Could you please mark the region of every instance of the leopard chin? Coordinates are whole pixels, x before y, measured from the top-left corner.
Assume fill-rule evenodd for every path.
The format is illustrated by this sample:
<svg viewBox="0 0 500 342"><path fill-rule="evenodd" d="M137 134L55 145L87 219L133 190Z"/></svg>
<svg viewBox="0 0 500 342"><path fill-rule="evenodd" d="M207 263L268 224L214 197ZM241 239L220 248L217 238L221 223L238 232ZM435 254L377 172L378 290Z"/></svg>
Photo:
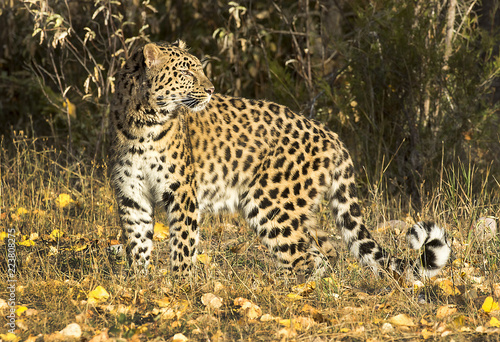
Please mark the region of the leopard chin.
<svg viewBox="0 0 500 342"><path fill-rule="evenodd" d="M189 98L188 100L184 102L184 104L190 111L195 112L200 111L206 108L207 104L210 102L211 96L208 97L204 99Z"/></svg>

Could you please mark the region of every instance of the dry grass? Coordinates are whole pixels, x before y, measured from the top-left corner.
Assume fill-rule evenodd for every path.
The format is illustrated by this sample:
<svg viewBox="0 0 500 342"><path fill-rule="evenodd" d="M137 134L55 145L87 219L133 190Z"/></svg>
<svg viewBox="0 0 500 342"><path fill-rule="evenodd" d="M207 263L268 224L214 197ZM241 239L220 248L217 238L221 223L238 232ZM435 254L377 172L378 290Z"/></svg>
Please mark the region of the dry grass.
<svg viewBox="0 0 500 342"><path fill-rule="evenodd" d="M491 327L492 317L500 318L499 312L485 312L481 307L489 295L498 303L500 292L500 247L498 235L490 240L481 239L469 229L479 216L500 216L499 187L487 188L486 181L473 179L476 173L472 167L461 165L444 173L434 193L427 194L423 215L438 220L452 236L456 260L441 273L441 280L430 280L425 288L415 291L404 290L389 277L375 278L368 270L360 268L339 242L340 256L337 267L328 279L319 281L302 291L294 287L295 280L280 272L239 215L206 217L202 229L202 251L207 256L189 279L179 281L170 276L166 240L155 241L154 266L147 277L129 276L122 259L107 252L111 240L118 240L120 231L106 165L75 161L65 152L49 147L48 142L17 135L13 141L1 141L0 232L15 228L17 242L32 239L34 246L16 245L17 269L16 305L28 308L17 317L15 335L22 340L42 334L45 341L64 340L58 332L71 323L78 323L82 331L82 340L113 338L117 340L150 341L170 341L182 334L190 340L220 341L247 340L347 341L368 340L374 341L430 338L460 341L479 340L499 340L499 328ZM381 222L397 219L410 221L415 214L398 199L388 200L381 183L370 189L364 212L369 226L374 227ZM403 247L404 231L386 228L374 233L377 239L396 253L409 254ZM100 285L109 292L109 298L96 304L89 303L89 293ZM7 276L6 259L0 258L1 298L7 298ZM320 223L336 237L337 233L329 213L325 210L320 213ZM69 194L74 202L63 208L56 202L60 194ZM0 333L8 332L6 317L8 308L3 307ZM203 296L209 293L215 294L216 302L207 303ZM248 300L247 310L234 300L240 297ZM163 213L158 212L156 221L165 222ZM399 326L402 313L409 321ZM443 307L451 308L448 314L442 314ZM63 234L59 237L53 232L56 228ZM7 251L7 239L0 246ZM480 185L477 191L473 186L477 180ZM7 341L10 335L1 335Z"/></svg>

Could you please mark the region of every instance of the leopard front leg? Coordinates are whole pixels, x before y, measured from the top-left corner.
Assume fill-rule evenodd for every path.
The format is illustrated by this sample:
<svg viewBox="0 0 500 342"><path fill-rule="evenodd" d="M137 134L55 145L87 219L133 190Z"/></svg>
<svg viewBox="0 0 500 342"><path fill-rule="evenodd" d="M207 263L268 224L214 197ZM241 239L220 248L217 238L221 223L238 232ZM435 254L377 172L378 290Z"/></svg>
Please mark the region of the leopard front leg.
<svg viewBox="0 0 500 342"><path fill-rule="evenodd" d="M179 183L175 183L170 186L171 190L164 192L163 197L163 201L168 214L170 229L170 250L171 268L174 273L186 274L191 268L196 261L197 247L199 241L198 218L198 204L192 186L186 186L180 187Z"/></svg>
<svg viewBox="0 0 500 342"><path fill-rule="evenodd" d="M136 195L133 198L125 193L120 193L117 198L119 210L119 214L123 229L123 233L126 245L127 258L131 267L137 271L147 273L147 268L150 262L151 253L153 248L153 207L151 203L147 198Z"/></svg>
<svg viewBox="0 0 500 342"><path fill-rule="evenodd" d="M125 155L125 157L116 161L113 167L112 175L112 179L115 190L118 207L118 211L123 232L122 239L126 247L127 257L130 265L135 271L147 273L147 268L150 262L151 254L153 247L154 205L141 167L134 169L131 155Z"/></svg>

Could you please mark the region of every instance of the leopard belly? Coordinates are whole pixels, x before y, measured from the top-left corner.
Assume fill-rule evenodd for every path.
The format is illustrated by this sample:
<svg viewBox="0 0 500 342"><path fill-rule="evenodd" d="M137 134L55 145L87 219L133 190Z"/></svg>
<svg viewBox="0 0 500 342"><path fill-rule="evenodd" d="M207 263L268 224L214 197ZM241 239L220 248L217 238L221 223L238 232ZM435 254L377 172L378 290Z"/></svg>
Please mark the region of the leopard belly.
<svg viewBox="0 0 500 342"><path fill-rule="evenodd" d="M238 211L240 207L240 191L236 188L229 187L221 185L206 185L201 187L198 192L198 197L199 209L202 214L207 213L214 213L229 212L233 213Z"/></svg>

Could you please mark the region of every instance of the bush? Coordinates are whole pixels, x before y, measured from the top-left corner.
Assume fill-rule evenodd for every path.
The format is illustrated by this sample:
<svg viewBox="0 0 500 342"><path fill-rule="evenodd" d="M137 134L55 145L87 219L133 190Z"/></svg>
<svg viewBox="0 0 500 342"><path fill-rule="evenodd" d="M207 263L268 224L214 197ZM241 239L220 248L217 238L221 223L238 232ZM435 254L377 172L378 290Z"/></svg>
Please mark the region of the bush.
<svg viewBox="0 0 500 342"><path fill-rule="evenodd" d="M71 2L38 0L27 2L9 2L1 5L3 52L1 58L1 86L7 95L0 102L0 108L5 119L1 134L9 136L13 130L23 130L35 136L50 136L54 143L64 146L78 158L107 158L106 140L108 104L114 90L114 76L131 51L148 41L185 39L195 55L208 58L207 72L219 92L248 97L264 97L285 104L309 117L325 122L345 140L358 166L364 165L363 180L369 184L381 179L391 192L411 194L418 201L425 178L428 184L435 183L444 169L459 159L476 163L484 170L493 162L496 167L499 161L497 105L489 102L490 83L498 76L500 63L494 52L499 43L498 34L479 28L474 1L406 1L396 0L316 1L304 0L291 4L284 2L245 1L213 4L196 0L182 1L120 1Z"/></svg>

